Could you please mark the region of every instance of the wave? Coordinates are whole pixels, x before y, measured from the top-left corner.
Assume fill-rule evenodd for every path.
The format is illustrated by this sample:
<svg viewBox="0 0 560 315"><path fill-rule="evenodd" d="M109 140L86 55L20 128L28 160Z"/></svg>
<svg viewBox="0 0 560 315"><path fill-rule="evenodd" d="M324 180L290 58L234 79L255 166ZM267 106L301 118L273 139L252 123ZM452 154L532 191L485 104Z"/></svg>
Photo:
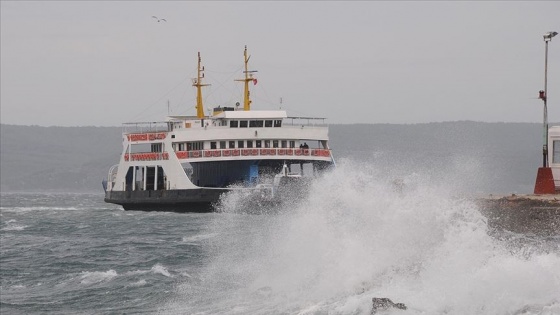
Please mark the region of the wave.
<svg viewBox="0 0 560 315"><path fill-rule="evenodd" d="M157 263L148 270L140 270L130 271L126 273L125 274L125 275L130 276L137 275L141 275L150 273L155 274L160 274L167 277L172 277L171 273L169 272L167 268L162 265L158 263Z"/></svg>
<svg viewBox="0 0 560 315"><path fill-rule="evenodd" d="M5 222L5 226L0 229L3 231L20 231L24 230L29 226L27 225L22 225L15 223L18 221L14 219L11 219Z"/></svg>
<svg viewBox="0 0 560 315"><path fill-rule="evenodd" d="M90 208L84 207L70 207L48 206L29 206L27 207L0 207L0 211L15 212L37 211L74 211L87 210Z"/></svg>
<svg viewBox="0 0 560 315"><path fill-rule="evenodd" d="M108 281L118 276L118 275L116 271L112 269L104 272L99 271L95 271L91 272L87 271L82 272L81 277L80 275L81 280L80 283L82 284L86 284L86 285L98 283Z"/></svg>
<svg viewBox="0 0 560 315"><path fill-rule="evenodd" d="M219 234L215 233L210 233L212 234L201 234L189 236L185 236L182 238L182 242L184 243L191 244L198 244L202 241L207 241L205 240L211 239L217 236Z"/></svg>
<svg viewBox="0 0 560 315"><path fill-rule="evenodd" d="M214 217L214 229L218 235L213 241L215 254L201 275L205 288L192 286L189 281L177 287L177 297L165 307L170 310L188 308L201 313L250 313L255 314L278 313L317 313L370 314L372 297L387 297L406 304L411 314L537 314L557 309L560 289L560 256L557 248L546 251L528 251L522 255L511 250L511 243L493 237L484 217L472 201L452 196L460 195L461 183L456 182L459 175L430 173L393 174L379 171L373 164L366 165L347 160L340 161L337 168L314 182L307 197L291 205L291 211L275 216L231 216ZM227 202L232 209L239 196L232 196ZM208 306L209 300L218 301ZM471 162L470 169L477 168Z"/></svg>
<svg viewBox="0 0 560 315"><path fill-rule="evenodd" d="M159 264L157 264L151 268L151 272L155 274L159 274L163 275L167 277L172 277L172 276L167 269L163 266Z"/></svg>

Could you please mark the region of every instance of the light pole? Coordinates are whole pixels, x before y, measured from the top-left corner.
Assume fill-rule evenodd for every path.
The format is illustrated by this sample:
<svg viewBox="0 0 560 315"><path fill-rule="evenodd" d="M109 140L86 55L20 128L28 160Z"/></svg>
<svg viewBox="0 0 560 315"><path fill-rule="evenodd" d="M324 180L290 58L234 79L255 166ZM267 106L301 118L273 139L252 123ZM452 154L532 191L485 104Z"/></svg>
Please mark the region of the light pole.
<svg viewBox="0 0 560 315"><path fill-rule="evenodd" d="M543 35L545 43L545 59L544 86L544 90L539 91L539 98L543 100L544 105L543 114L543 167L548 167L548 147L547 143L548 139L548 128L547 105L547 75L548 53L548 44L554 36L555 36L559 33L551 31Z"/></svg>

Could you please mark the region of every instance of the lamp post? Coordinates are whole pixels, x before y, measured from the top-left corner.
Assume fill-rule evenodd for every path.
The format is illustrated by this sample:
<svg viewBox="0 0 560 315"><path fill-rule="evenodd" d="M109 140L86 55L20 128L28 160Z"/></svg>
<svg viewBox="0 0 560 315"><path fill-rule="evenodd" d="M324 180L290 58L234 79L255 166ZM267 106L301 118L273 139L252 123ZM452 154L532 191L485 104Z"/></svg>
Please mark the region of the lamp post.
<svg viewBox="0 0 560 315"><path fill-rule="evenodd" d="M534 192L535 195L548 194L554 194L556 190L552 168L549 167L548 158L548 128L547 105L547 76L548 54L548 44L554 36L555 36L559 33L550 31L543 36L545 43L545 79L544 90L539 90L539 98L543 100L544 104L543 117L543 166L538 169Z"/></svg>
<svg viewBox="0 0 560 315"><path fill-rule="evenodd" d="M548 44L554 36L555 36L559 33L551 31L543 35L545 43L545 61L544 84L544 90L539 91L539 98L543 100L544 105L543 112L543 167L548 167L548 143L547 145L548 137L548 128L547 105L547 75L548 53Z"/></svg>

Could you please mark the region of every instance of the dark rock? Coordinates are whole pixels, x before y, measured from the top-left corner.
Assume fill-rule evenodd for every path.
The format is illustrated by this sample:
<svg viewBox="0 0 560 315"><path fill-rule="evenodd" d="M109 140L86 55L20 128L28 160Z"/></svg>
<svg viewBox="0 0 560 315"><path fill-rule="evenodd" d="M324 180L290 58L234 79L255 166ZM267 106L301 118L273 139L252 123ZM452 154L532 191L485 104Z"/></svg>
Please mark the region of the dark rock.
<svg viewBox="0 0 560 315"><path fill-rule="evenodd" d="M389 298L374 298L376 297L372 298L372 309L371 314L377 314L378 311L383 311L388 310L394 308L404 310L408 309L404 303L396 303L392 302Z"/></svg>

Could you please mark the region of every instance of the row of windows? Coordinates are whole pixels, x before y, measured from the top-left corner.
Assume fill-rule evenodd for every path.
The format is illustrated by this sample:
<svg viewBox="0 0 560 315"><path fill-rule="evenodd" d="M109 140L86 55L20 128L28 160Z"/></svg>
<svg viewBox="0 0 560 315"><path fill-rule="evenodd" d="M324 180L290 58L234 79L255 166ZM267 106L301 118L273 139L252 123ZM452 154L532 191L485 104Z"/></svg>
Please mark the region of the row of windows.
<svg viewBox="0 0 560 315"><path fill-rule="evenodd" d="M176 150L179 151L184 151L199 150L203 150L204 148L204 142L200 141L196 142L186 142L178 143L174 145Z"/></svg>
<svg viewBox="0 0 560 315"><path fill-rule="evenodd" d="M210 142L210 149L218 149L219 145L219 149L234 148L288 148L288 144L290 148L295 148L295 141L293 140L287 141L289 140L240 140L236 141L232 140L228 141Z"/></svg>
<svg viewBox="0 0 560 315"><path fill-rule="evenodd" d="M230 123L230 128L241 128L254 127L258 128L267 127L281 127L282 123L282 120L231 120Z"/></svg>
<svg viewBox="0 0 560 315"><path fill-rule="evenodd" d="M210 142L210 149L217 149L250 148L295 148L296 144L295 140L231 140L229 141L214 141ZM209 148L204 148L204 144L201 140L197 142L185 142L177 143L173 145L176 151L180 151L203 150Z"/></svg>

